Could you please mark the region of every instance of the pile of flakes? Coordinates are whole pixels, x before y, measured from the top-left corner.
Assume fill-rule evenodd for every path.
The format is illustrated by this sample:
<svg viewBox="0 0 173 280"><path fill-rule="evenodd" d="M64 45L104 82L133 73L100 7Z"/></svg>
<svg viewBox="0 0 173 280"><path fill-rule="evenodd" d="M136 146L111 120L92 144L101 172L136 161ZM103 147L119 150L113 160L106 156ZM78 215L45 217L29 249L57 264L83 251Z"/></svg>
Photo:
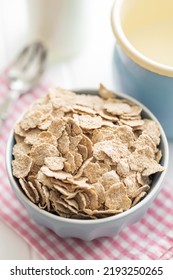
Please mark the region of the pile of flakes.
<svg viewBox="0 0 173 280"><path fill-rule="evenodd" d="M32 105L20 121L15 125L15 137L16 143L13 148L14 161L12 161L13 175L18 178L22 189L28 198L40 208L63 217L83 219L101 218L120 213L132 207L145 197L150 189L153 173L162 172L164 168L159 164L162 154L159 148L160 134L158 125L153 120L142 119L141 114L142 108L128 100L118 98L101 84L98 95L77 94L60 88L50 89L48 94Z"/></svg>

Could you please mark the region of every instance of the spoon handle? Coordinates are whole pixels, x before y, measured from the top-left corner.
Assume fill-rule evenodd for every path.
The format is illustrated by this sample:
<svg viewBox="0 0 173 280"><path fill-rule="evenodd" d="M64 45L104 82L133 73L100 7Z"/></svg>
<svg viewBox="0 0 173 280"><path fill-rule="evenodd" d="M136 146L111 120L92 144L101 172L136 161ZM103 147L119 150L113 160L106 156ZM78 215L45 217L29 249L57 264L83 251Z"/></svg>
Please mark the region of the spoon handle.
<svg viewBox="0 0 173 280"><path fill-rule="evenodd" d="M10 110L12 107L12 106L15 101L19 97L20 93L17 91L10 90L8 95L6 99L1 103L0 104L0 121L2 122L6 120L8 113L9 115Z"/></svg>

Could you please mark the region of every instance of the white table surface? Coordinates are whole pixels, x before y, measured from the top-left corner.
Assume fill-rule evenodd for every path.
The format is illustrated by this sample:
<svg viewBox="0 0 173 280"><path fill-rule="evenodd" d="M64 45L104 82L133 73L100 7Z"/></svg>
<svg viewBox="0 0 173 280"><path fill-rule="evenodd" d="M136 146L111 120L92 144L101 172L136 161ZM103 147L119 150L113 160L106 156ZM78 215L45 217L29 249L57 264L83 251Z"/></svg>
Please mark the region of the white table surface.
<svg viewBox="0 0 173 280"><path fill-rule="evenodd" d="M49 63L44 76L47 80L52 82L52 85L58 85L67 88L81 88L88 87L93 88L98 88L99 83L102 82L106 87L119 91L120 87L116 81L116 70L113 65L113 57L115 44L115 40L112 33L110 22L110 14L113 0L87 0L89 9L88 32L86 43L83 49L74 57L68 60L53 62ZM0 219L0 260L7 259L5 260L12 259L16 260L23 259L42 259L40 255L33 250L21 237L16 234L14 230L10 228ZM12 55L8 56L8 48L5 48L6 43L4 40L4 49L2 44L1 46L0 53L1 63L0 68L2 69L8 62ZM167 175L168 181L173 182L173 174L172 170L173 162L173 157L171 156ZM170 155L173 155L173 143L169 143L170 149ZM0 32L0 38L3 38L3 28L1 25ZM11 30L11 37L14 36ZM0 4L5 0L0 0ZM21 0L14 0L17 1Z"/></svg>

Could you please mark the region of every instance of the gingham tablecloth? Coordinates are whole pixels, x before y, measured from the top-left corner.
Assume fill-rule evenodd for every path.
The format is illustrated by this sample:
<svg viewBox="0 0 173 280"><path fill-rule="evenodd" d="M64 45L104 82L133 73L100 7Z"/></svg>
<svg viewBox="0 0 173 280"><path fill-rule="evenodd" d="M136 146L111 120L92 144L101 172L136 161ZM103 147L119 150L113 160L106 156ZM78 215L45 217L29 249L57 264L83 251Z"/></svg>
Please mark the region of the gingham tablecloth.
<svg viewBox="0 0 173 280"><path fill-rule="evenodd" d="M68 239L63 239L59 237L53 232L48 229L38 225L31 220L23 206L16 198L11 189L7 176L5 165L5 149L9 133L19 115L37 98L43 95L46 90L45 86L39 85L29 94L23 95L15 104L0 132L0 218L6 223L33 247L37 251L46 259L77 260L88 259L86 260L97 259L99 260L108 259L112 260L121 259L169 259L173 256L173 184L166 180L161 192L143 219L139 222L131 226L124 229L119 235L112 238L100 238L93 241L87 242L77 239L72 238ZM0 80L0 102L7 93L7 83L4 75Z"/></svg>

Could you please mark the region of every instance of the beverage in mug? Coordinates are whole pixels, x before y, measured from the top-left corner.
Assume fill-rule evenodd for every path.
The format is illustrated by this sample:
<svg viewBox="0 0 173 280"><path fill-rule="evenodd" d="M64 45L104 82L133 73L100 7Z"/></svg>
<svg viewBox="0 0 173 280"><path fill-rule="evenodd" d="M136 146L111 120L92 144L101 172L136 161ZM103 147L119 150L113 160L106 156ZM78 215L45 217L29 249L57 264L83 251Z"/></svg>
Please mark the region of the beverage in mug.
<svg viewBox="0 0 173 280"><path fill-rule="evenodd" d="M171 139L173 139L173 129L172 125L173 115L173 0L116 0L113 7L111 16L112 24L112 28L117 42L116 47L115 63L121 88L121 90L136 98L149 108L154 113L161 123L167 135Z"/></svg>

